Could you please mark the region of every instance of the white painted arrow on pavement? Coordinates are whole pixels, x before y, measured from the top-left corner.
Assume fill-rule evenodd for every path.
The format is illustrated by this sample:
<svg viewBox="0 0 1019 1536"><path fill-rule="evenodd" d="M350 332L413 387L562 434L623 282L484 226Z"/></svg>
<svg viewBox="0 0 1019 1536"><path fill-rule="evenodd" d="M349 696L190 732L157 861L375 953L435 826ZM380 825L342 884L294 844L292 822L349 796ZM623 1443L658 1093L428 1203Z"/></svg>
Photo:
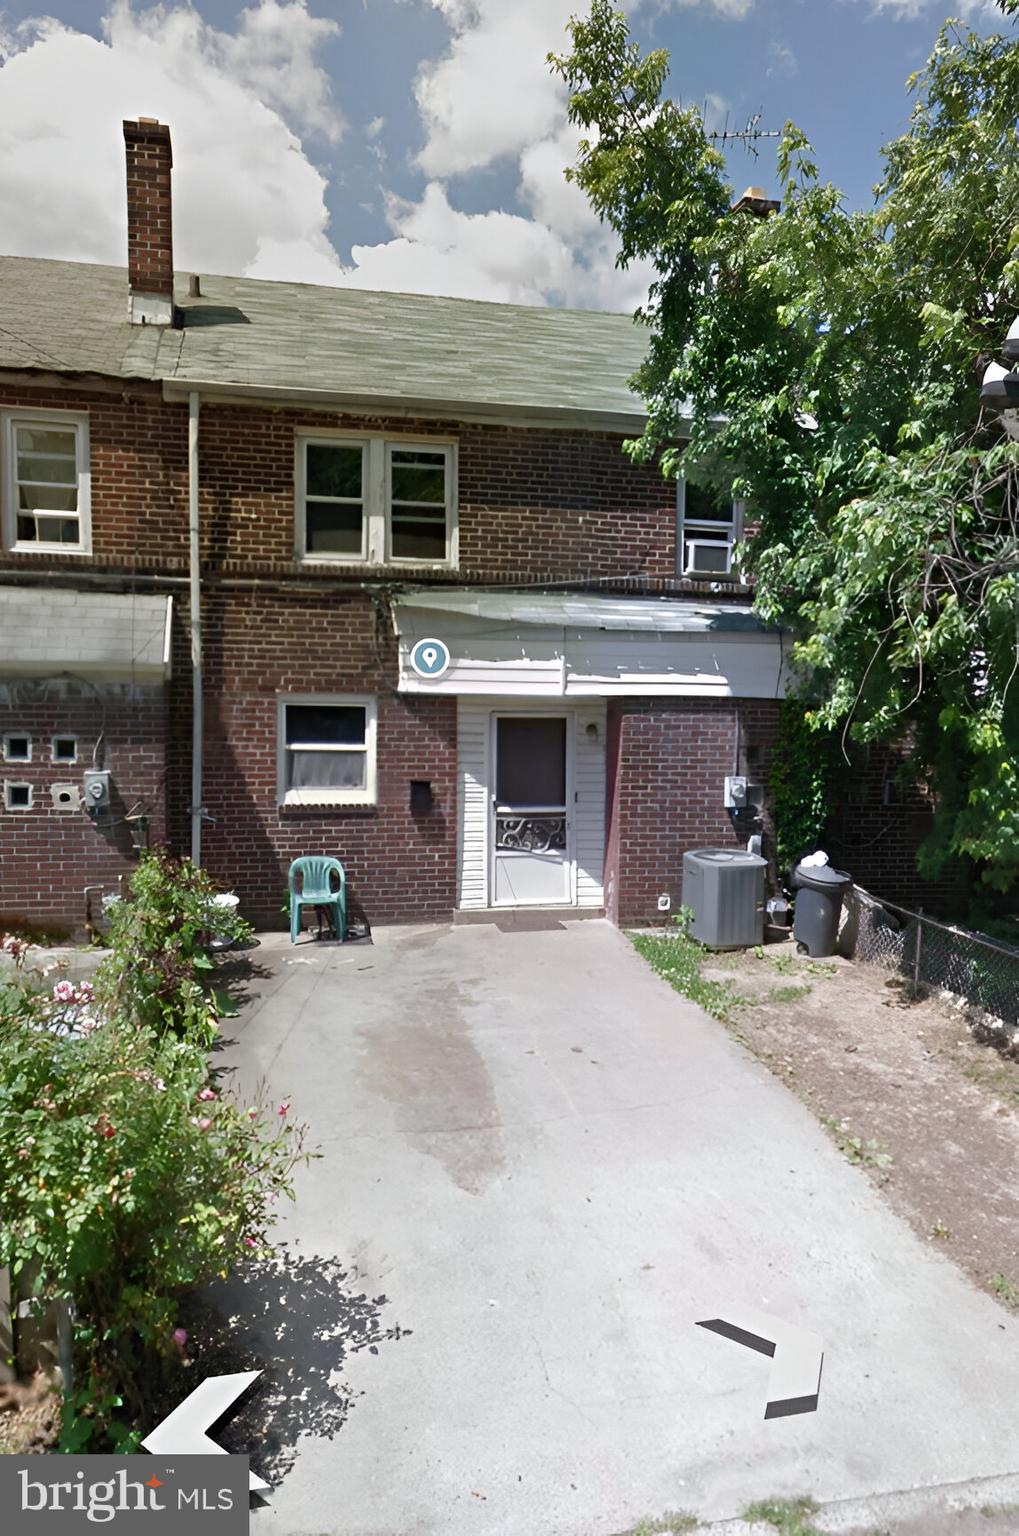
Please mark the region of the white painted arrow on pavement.
<svg viewBox="0 0 1019 1536"><path fill-rule="evenodd" d="M257 1370L207 1378L140 1443L149 1453L161 1456L193 1454L229 1454L205 1433L211 1425L217 1422L262 1372ZM249 1470L249 1490L257 1492L269 1489L270 1485Z"/></svg>
<svg viewBox="0 0 1019 1536"><path fill-rule="evenodd" d="M785 1323L752 1308L729 1307L724 1317L700 1321L696 1324L771 1357L773 1362L769 1379L768 1398L764 1418L769 1419L817 1410L823 1359L823 1341L815 1333Z"/></svg>

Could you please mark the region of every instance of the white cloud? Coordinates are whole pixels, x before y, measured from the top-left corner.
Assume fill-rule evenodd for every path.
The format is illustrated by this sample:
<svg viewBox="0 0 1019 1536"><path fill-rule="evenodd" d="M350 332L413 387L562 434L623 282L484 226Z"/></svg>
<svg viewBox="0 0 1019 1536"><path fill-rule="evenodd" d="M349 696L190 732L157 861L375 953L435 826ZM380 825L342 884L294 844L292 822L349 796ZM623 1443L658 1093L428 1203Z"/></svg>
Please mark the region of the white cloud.
<svg viewBox="0 0 1019 1536"><path fill-rule="evenodd" d="M890 13L895 19L914 20L933 8L935 0L868 0L874 13ZM982 16L1002 20L1002 13L992 0L954 0L950 13L969 20ZM938 0L937 7L943 15L945 8Z"/></svg>
<svg viewBox="0 0 1019 1536"><path fill-rule="evenodd" d="M372 246L353 246L354 270L343 275L343 284L357 287L422 292L533 305L561 303L569 306L627 310L643 300L651 274L643 265L624 275L614 271L614 244L593 220L597 236L572 243L546 222L498 210L473 215L454 208L442 183L430 182L419 202L390 198L388 213L394 239Z"/></svg>
<svg viewBox="0 0 1019 1536"><path fill-rule="evenodd" d="M786 44L773 40L769 44L769 56L771 61L766 70L766 76L777 76L792 77L798 73L799 63L794 51Z"/></svg>
<svg viewBox="0 0 1019 1536"><path fill-rule="evenodd" d="M338 131L339 116L327 117L327 95L313 90L315 68L309 55L281 53L276 23L287 8L299 34L305 5L281 6L269 0L265 55L256 49L258 11L244 12L235 38L213 31L190 8L178 7L137 14L119 0L108 17L104 42L47 20L20 31L3 66L0 96L0 227L7 252L121 264L127 259L122 119L148 115L172 124L175 167L175 253L180 269L241 273L263 264L274 242L287 241L299 275L335 255L326 236L325 181L307 158L298 139L263 97L280 95L296 69L310 86L305 104L330 132Z"/></svg>
<svg viewBox="0 0 1019 1536"><path fill-rule="evenodd" d="M391 237L374 245L356 244L351 267L345 269L327 235L326 181L306 155L295 126L335 142L343 123L316 58L335 28L318 24L302 0L267 0L242 12L230 34L209 26L192 6L178 2L136 12L127 0L115 0L102 41L53 21L38 20L7 38L0 93L0 231L4 248L15 253L124 265L126 246L121 118L148 115L170 123L174 142L175 253L179 270L236 273L264 278L436 292L498 300L628 309L642 301L651 273L645 265L623 274L614 270L615 240L561 173L575 156L577 137L564 120L556 83L545 71L544 54L558 39L537 39L538 7L528 0L546 104L523 125L509 125L483 147L488 159L510 151L519 166L519 211L463 212L442 176L431 176L419 198L385 200ZM480 19L472 0L440 0L450 20L465 27ZM471 131L481 101L469 95L450 119L458 133ZM381 161L383 121L377 116L364 131L370 148ZM444 161L447 176L463 156L450 140ZM337 184L345 175L342 162L333 165Z"/></svg>

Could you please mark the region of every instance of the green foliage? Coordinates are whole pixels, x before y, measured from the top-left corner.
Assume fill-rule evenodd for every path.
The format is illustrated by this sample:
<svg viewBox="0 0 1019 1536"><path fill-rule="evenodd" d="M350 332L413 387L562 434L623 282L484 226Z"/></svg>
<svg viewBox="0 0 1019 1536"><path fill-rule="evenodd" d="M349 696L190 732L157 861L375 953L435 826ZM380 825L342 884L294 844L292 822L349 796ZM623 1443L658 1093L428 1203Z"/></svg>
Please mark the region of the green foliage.
<svg viewBox="0 0 1019 1536"><path fill-rule="evenodd" d="M650 349L635 382L648 404L648 427L631 452L675 474L680 461L692 482L748 499L760 531L741 552L741 566L755 578L757 611L795 633L794 659L811 683L811 725L863 741L914 738L917 765L937 793L938 819L922 868L932 875L952 856L969 859L989 885L1004 890L1019 879L1019 559L1019 445L1005 440L998 419L980 420L976 386L984 363L997 349L1019 302L1019 153L1013 105L1019 97L1019 49L1013 31L1018 5L1000 0L1008 35L985 36L945 22L926 63L908 83L914 102L908 130L885 150L884 174L873 210L850 212L838 188L822 180L803 132L787 123L777 151L782 212L765 218L728 212L733 192L698 115L667 98L665 55L641 56L608 0L594 0L589 17L571 22L572 52L553 62L569 88L569 114L584 134L572 176L618 236L621 263L650 256L658 270L645 311ZM800 782L802 814L816 812L820 785Z"/></svg>
<svg viewBox="0 0 1019 1536"><path fill-rule="evenodd" d="M849 1135L842 1123L827 1115L821 1114L817 1117L830 1133L844 1156L854 1165L884 1169L892 1166L893 1158L884 1145L874 1138L866 1139Z"/></svg>
<svg viewBox="0 0 1019 1536"><path fill-rule="evenodd" d="M659 974L684 996L701 1006L711 1016L721 1021L727 1021L742 1001L732 985L703 977L701 969L705 951L687 932L694 913L684 905L674 916L677 932L666 937L637 933L630 935L634 946Z"/></svg>
<svg viewBox="0 0 1019 1536"><path fill-rule="evenodd" d="M821 1532L811 1523L811 1518L820 1511L817 1504L810 1496L791 1499L774 1498L752 1503L744 1512L743 1518L750 1522L771 1524L782 1536L822 1536Z"/></svg>
<svg viewBox="0 0 1019 1536"><path fill-rule="evenodd" d="M290 1123L288 1102L271 1111L261 1104L238 1105L220 1090L205 1054L216 1014L205 989L203 935L209 931L210 885L194 869L155 855L144 861L114 926L112 949L93 986L27 969L25 943L8 935L1 946L14 965L0 979L0 1265L9 1265L20 1294L43 1306L66 1304L72 1307L75 1389L65 1400L61 1450L135 1449L167 1380L180 1365L186 1340L175 1327L180 1296L248 1258L266 1253L278 1197L292 1194L291 1173L301 1151L302 1131Z"/></svg>
<svg viewBox="0 0 1019 1536"><path fill-rule="evenodd" d="M200 1044L210 1045L216 1037L221 1001L211 986L216 964L207 947L210 936L216 934L242 940L251 936L251 926L237 915L216 905L219 887L189 860L175 861L159 850L145 853L131 880L129 900L117 903L113 909L108 954L96 972L96 994L103 1009L159 1031L169 1029Z"/></svg>
<svg viewBox="0 0 1019 1536"><path fill-rule="evenodd" d="M769 781L769 790L775 825L778 866L783 873L795 859L818 843L831 810L831 787L835 741L832 731L817 728L812 715L798 697L788 697L781 706L779 731L774 750Z"/></svg>

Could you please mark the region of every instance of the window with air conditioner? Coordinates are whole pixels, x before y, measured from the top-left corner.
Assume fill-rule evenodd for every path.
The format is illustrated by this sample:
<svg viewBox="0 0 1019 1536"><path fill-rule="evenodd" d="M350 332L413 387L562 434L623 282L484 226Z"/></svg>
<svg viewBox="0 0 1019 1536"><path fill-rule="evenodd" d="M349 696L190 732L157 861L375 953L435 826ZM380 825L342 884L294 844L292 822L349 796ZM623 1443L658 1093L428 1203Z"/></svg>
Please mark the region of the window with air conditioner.
<svg viewBox="0 0 1019 1536"><path fill-rule="evenodd" d="M742 503L721 497L716 493L693 484L680 477L677 482L677 548L679 555L679 572L682 576L727 577L733 575L733 550L742 532Z"/></svg>

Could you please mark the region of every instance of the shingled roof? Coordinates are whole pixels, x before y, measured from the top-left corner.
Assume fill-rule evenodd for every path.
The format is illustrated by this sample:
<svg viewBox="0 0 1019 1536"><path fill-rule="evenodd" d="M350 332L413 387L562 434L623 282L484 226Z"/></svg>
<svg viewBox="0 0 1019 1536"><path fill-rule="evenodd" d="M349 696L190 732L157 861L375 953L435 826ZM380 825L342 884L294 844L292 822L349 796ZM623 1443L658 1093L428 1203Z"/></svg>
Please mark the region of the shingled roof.
<svg viewBox="0 0 1019 1536"><path fill-rule="evenodd" d="M183 323L178 329L133 325L127 321L127 274L124 268L19 257L0 257L0 367L160 381L169 395L200 386L206 392L456 414L569 419L640 431L645 408L626 382L645 356L649 334L628 315L522 306L429 296L202 275L200 298L188 297L186 277L179 282L176 297Z"/></svg>

